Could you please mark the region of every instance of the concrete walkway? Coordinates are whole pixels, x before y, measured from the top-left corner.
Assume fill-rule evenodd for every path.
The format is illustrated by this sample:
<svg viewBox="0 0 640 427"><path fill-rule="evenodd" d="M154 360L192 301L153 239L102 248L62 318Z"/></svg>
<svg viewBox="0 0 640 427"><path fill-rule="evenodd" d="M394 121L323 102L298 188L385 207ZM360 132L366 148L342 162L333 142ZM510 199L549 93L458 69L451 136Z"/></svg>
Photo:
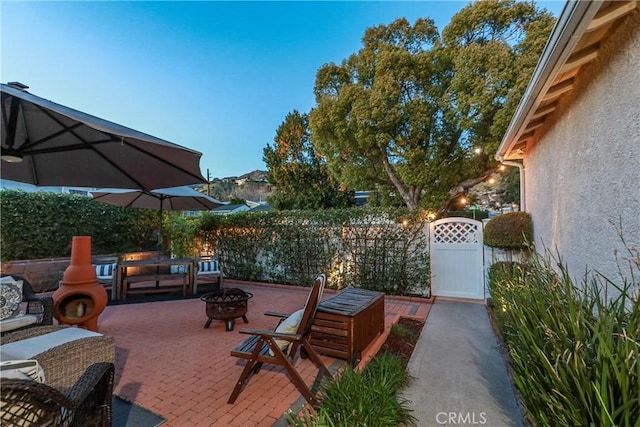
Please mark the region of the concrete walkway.
<svg viewBox="0 0 640 427"><path fill-rule="evenodd" d="M484 425L493 427L510 426L523 426L523 419L494 334L485 305L480 303L460 302L436 298L408 366L411 376L415 378L403 394L410 402L418 426L465 425Z"/></svg>

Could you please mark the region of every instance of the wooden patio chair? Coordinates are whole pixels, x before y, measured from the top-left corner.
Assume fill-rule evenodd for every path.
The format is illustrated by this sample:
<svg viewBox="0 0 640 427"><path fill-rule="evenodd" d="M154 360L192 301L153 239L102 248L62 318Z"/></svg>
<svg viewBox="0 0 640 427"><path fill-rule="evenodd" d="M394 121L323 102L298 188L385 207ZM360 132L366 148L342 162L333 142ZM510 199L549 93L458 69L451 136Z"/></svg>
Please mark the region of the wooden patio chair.
<svg viewBox="0 0 640 427"><path fill-rule="evenodd" d="M242 329L238 332L252 335L230 352L232 356L248 360L228 400L230 404L234 403L245 383L251 375L257 373L264 363L278 365L284 367L293 383L307 401L316 406L318 402L295 367L295 357L298 349L311 359L320 369L325 376L332 377L331 373L323 363L316 352L312 347L309 340L312 321L323 292L326 279L325 275L320 275L315 281L304 306L304 308L290 315L271 312L264 313L267 315L281 317L281 321L275 331L269 330ZM299 319L299 323L295 322Z"/></svg>

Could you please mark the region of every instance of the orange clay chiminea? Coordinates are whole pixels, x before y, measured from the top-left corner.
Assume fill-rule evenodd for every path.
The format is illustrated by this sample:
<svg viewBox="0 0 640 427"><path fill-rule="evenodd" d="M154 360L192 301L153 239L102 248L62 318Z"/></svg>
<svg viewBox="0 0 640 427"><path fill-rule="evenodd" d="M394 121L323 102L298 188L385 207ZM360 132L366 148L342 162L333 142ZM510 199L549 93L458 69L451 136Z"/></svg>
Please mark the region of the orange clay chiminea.
<svg viewBox="0 0 640 427"><path fill-rule="evenodd" d="M61 285L53 294L53 315L61 324L75 325L96 332L98 317L106 307L108 298L106 290L98 282L95 269L91 263L91 236L73 236L70 266L65 270Z"/></svg>

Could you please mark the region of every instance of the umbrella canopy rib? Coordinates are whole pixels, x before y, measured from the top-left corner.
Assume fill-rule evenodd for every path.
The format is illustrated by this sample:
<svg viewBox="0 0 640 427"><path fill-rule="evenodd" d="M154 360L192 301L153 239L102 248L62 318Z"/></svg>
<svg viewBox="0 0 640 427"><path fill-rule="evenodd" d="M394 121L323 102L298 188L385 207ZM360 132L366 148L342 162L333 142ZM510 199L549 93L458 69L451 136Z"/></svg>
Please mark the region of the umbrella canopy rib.
<svg viewBox="0 0 640 427"><path fill-rule="evenodd" d="M104 187L149 190L206 182L200 171L199 162L201 153L41 98L14 86L1 84L2 122L2 147L3 161L1 170L2 178L39 185L55 185L85 187Z"/></svg>
<svg viewBox="0 0 640 427"><path fill-rule="evenodd" d="M223 205L223 203L205 194L186 186L179 187L158 189L151 191L144 191L110 188L100 189L92 193L93 195L93 201L110 204L127 208L134 208L155 209L159 211L158 251L161 251L162 220L162 214L163 210L179 211L196 210L210 210Z"/></svg>

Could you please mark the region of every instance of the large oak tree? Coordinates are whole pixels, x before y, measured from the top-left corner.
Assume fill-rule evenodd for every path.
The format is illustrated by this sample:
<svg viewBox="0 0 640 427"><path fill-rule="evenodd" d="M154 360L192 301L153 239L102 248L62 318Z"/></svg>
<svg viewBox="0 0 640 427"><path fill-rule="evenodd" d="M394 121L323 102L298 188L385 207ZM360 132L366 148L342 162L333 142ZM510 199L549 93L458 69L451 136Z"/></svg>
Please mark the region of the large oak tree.
<svg viewBox="0 0 640 427"><path fill-rule="evenodd" d="M367 29L362 40L362 49L338 64L325 64L318 70L314 90L317 104L308 117L313 145L326 159L330 172L350 189L376 189L397 194L408 208L445 206L457 195L487 178L495 169L494 153L533 71L554 22L552 15L532 4L512 1L485 0L470 4L459 11L440 35L432 19L418 19L412 26L404 17L389 24Z"/></svg>

